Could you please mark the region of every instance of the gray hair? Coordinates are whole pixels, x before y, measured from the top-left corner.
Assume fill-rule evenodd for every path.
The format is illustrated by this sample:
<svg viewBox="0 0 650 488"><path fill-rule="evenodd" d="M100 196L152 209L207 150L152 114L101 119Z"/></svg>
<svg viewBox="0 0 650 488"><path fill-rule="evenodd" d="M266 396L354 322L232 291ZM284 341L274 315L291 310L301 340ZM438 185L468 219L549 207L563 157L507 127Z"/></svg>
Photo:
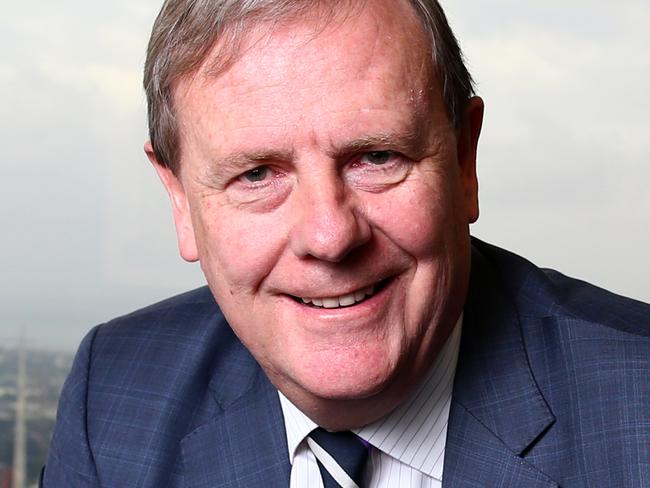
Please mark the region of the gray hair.
<svg viewBox="0 0 650 488"><path fill-rule="evenodd" d="M148 105L149 136L158 162L178 174L180 167L180 139L174 104L174 90L180 81L198 71L217 42L229 48L220 52L212 71L222 69L234 60L237 55L247 27L256 22L278 22L291 18L298 18L303 14L318 7L333 15L340 7L342 0L166 0L154 23L148 46L144 72L144 84ZM432 65L441 82L444 101L449 118L456 128L462 125L467 102L474 93L473 80L465 64L461 50L441 7L436 0L408 0L421 21L424 29L431 42ZM347 0L348 6L359 5L359 1Z"/></svg>

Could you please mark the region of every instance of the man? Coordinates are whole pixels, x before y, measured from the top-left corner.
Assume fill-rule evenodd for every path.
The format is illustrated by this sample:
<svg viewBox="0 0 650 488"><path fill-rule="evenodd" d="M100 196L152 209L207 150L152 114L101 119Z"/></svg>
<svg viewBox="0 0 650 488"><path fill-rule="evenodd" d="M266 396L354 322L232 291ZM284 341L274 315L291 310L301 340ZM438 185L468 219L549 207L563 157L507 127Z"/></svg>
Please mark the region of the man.
<svg viewBox="0 0 650 488"><path fill-rule="evenodd" d="M200 261L209 286L122 317L93 330L83 342L63 393L44 483L46 487L385 486L642 486L650 484L650 335L648 307L539 268L518 257L470 238L468 225L478 218L476 151L484 111L440 7L433 1L400 0L334 1L207 1L171 0L166 2L153 28L145 71L152 139L144 148L170 195L181 254L187 261Z"/></svg>

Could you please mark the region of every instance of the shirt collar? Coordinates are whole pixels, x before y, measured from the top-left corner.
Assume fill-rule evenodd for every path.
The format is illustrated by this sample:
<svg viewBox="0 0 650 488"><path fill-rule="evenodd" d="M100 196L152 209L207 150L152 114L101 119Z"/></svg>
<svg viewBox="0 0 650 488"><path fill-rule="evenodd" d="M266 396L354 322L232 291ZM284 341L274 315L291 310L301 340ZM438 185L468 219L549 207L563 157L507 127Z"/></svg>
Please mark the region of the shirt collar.
<svg viewBox="0 0 650 488"><path fill-rule="evenodd" d="M312 430L319 427L279 391L278 391L285 423L285 427L290 461L292 465L299 446Z"/></svg>
<svg viewBox="0 0 650 488"><path fill-rule="evenodd" d="M445 438L440 439L446 430L454 377L460 344L462 314L422 383L409 399L384 418L353 431L377 449L407 465L436 478L439 473L431 459L441 456L444 452ZM294 458L301 443L317 425L280 392L278 391L284 416L290 462L293 464ZM418 447L417 452L413 452L412 446L417 443ZM429 454L418 456L418 452Z"/></svg>

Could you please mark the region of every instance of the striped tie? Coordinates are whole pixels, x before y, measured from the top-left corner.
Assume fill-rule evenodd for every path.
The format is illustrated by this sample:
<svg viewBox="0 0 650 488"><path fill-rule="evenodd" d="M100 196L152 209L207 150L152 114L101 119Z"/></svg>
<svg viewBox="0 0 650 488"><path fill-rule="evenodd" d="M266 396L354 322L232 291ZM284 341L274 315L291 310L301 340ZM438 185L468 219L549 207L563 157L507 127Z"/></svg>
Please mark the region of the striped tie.
<svg viewBox="0 0 650 488"><path fill-rule="evenodd" d="M329 432L321 428L317 428L310 433L307 439L309 445L317 460L325 488L361 488L363 475L368 454L368 448L359 437L349 431L337 432Z"/></svg>

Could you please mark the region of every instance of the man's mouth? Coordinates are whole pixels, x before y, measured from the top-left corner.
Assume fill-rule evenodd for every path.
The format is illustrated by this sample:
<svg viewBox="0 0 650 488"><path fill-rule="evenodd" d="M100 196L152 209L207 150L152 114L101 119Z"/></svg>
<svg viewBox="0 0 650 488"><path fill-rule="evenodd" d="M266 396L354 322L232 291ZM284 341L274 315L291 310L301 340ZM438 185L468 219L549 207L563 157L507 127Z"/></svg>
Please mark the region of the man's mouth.
<svg viewBox="0 0 650 488"><path fill-rule="evenodd" d="M373 296L386 286L389 280L387 279L375 284L358 290L354 292L338 296L322 297L299 297L291 296L294 300L311 307L329 309L344 308L353 306L365 301Z"/></svg>

